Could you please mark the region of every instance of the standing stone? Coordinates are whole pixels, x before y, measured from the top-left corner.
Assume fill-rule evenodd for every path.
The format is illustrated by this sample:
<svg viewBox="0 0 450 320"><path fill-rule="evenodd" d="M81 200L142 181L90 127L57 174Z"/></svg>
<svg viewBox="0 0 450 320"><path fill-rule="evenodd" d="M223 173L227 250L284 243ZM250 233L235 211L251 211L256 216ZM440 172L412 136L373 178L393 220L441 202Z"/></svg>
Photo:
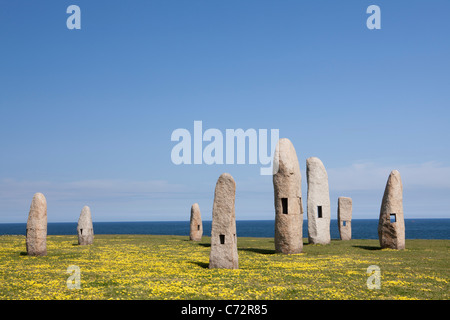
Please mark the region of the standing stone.
<svg viewBox="0 0 450 320"><path fill-rule="evenodd" d="M227 173L223 173L219 178L216 184L212 216L211 245L209 268L214 268L237 269L238 265L237 238L236 233L235 208L235 193L236 185L232 176Z"/></svg>
<svg viewBox="0 0 450 320"><path fill-rule="evenodd" d="M301 190L301 176L298 159L295 149L290 140L286 138L283 138L278 141L275 151L274 160L274 173L273 178L274 194L275 216L275 251L279 253L290 254L302 253L303 245L302 233L303 219L303 210Z"/></svg>
<svg viewBox="0 0 450 320"><path fill-rule="evenodd" d="M195 241L201 241L203 232L203 229L201 215L200 211L199 206L196 202L195 204L193 204L191 208L190 223L190 240Z"/></svg>
<svg viewBox="0 0 450 320"><path fill-rule="evenodd" d="M41 193L36 193L33 197L31 205L27 222L26 233L26 244L27 254L31 256L45 256L47 253L46 241L47 235L47 204L45 196Z"/></svg>
<svg viewBox="0 0 450 320"><path fill-rule="evenodd" d="M88 206L84 206L82 209L78 222L77 230L78 238L78 244L81 245L89 245L93 244L94 236L93 225L91 213L90 209Z"/></svg>
<svg viewBox="0 0 450 320"><path fill-rule="evenodd" d="M338 197L338 227L341 240L351 240L351 230L352 208L352 199L347 197Z"/></svg>
<svg viewBox="0 0 450 320"><path fill-rule="evenodd" d="M381 248L401 249L405 249L405 229L403 209L403 195L402 184L400 174L396 169L390 173L385 189L380 211L378 230L379 239Z"/></svg>
<svg viewBox="0 0 450 320"><path fill-rule="evenodd" d="M306 164L307 170L307 183L308 187L307 196L308 233L309 243L316 244L329 244L331 240L330 233L330 221L331 217L330 210L330 203L328 179L327 173L321 160L315 157L307 158Z"/></svg>

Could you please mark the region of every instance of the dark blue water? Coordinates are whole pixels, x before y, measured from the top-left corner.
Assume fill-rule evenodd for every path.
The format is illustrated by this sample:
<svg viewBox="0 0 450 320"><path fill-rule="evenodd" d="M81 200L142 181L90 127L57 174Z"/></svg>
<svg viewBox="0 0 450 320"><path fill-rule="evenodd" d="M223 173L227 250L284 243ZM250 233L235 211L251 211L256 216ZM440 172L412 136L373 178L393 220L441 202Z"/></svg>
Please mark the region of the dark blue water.
<svg viewBox="0 0 450 320"><path fill-rule="evenodd" d="M94 234L142 234L165 235L178 235L189 236L189 221L172 221L168 222L94 222ZM405 219L406 239L450 239L450 219ZM243 237L274 237L274 220L253 220L251 221L237 221L237 235ZM352 239L378 239L377 229L378 225L378 219L352 219ZM48 223L48 235L76 235L76 231L77 223ZM7 224L0 224L0 235L25 235L26 223L9 223ZM331 220L331 239L339 239L337 220ZM211 231L211 221L203 221L204 235L210 235ZM307 221L305 220L303 226L303 237L307 237Z"/></svg>

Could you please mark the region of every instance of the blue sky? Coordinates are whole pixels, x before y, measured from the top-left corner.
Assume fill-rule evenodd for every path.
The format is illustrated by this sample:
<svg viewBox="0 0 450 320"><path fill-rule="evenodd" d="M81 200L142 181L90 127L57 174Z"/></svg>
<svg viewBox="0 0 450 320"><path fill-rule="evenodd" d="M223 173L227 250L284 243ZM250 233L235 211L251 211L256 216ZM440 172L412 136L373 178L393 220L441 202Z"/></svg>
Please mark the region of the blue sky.
<svg viewBox="0 0 450 320"><path fill-rule="evenodd" d="M205 0L135 1L0 1L0 222L26 222L31 198L35 192L42 192L47 196L49 222L77 221L83 205L90 205L95 221L189 220L190 205L198 201L204 220L210 220L215 183L222 172L230 172L237 182L236 219L274 219L272 177L259 175L260 165L174 165L171 160L171 133L179 127L193 131L194 120L202 120L204 129L279 129L280 137L289 137L296 149L302 173L303 195L306 201L306 157L317 156L323 161L329 176L332 218L336 218L337 196L353 197L353 218L378 218L385 183L391 170L399 169L403 180L405 218L450 218L450 126L450 49L448 16L450 1L315 1L281 0L209 1ZM71 3L81 7L81 31L66 28L67 8ZM381 7L381 30L368 30L366 9L371 3Z"/></svg>

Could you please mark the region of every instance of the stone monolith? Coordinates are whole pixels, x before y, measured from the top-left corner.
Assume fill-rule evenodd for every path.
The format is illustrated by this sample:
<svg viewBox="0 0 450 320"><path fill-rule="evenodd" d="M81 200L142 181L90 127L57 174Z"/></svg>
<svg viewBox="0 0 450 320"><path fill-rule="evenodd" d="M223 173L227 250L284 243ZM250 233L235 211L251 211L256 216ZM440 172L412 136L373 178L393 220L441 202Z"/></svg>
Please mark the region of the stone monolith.
<svg viewBox="0 0 450 320"><path fill-rule="evenodd" d="M303 224L303 210L301 188L301 176L299 164L296 152L294 146L288 138L283 138L278 141L275 151L274 158L274 173L273 177L274 195L275 217L275 251L279 253L290 254L301 253L303 248L302 230Z"/></svg>
<svg viewBox="0 0 450 320"><path fill-rule="evenodd" d="M352 208L352 199L348 197L339 197L338 200L338 228L341 240L351 240L351 234L352 234L351 230Z"/></svg>
<svg viewBox="0 0 450 320"><path fill-rule="evenodd" d="M211 242L211 247L209 264L209 268L214 268L237 269L238 265L237 239L236 232L235 207L235 195L236 185L232 176L228 173L224 173L219 178L216 184L214 198L212 217Z"/></svg>
<svg viewBox="0 0 450 320"><path fill-rule="evenodd" d="M190 240L195 241L201 241L203 232L203 228L200 209L199 210L199 205L196 203L191 206L190 225Z"/></svg>
<svg viewBox="0 0 450 320"><path fill-rule="evenodd" d="M390 173L385 189L380 211L378 230L379 239L381 248L401 249L405 249L405 229L403 209L403 196L402 183L400 174L396 169Z"/></svg>
<svg viewBox="0 0 450 320"><path fill-rule="evenodd" d="M78 222L77 230L78 238L78 244L81 245L89 245L93 244L94 238L94 234L92 218L90 209L88 206L84 206L82 209Z"/></svg>
<svg viewBox="0 0 450 320"><path fill-rule="evenodd" d="M45 196L41 193L36 193L33 197L31 205L27 222L26 233L26 244L27 254L33 256L45 256L47 253L46 241L47 235L47 204Z"/></svg>
<svg viewBox="0 0 450 320"><path fill-rule="evenodd" d="M330 233L330 221L331 217L330 212L330 203L328 179L327 173L321 160L315 157L307 158L306 164L307 176L307 184L308 188L307 193L307 204L308 226L308 237L309 243L316 244L329 244L331 240Z"/></svg>

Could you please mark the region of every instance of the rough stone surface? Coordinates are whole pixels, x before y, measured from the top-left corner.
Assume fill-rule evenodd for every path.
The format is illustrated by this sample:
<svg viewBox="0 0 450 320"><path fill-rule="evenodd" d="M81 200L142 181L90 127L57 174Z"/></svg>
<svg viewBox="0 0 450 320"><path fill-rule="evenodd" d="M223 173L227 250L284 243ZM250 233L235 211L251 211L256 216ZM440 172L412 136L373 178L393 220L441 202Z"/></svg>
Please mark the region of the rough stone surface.
<svg viewBox="0 0 450 320"><path fill-rule="evenodd" d="M351 240L351 230L352 208L352 199L347 197L338 197L338 227L340 235L340 240Z"/></svg>
<svg viewBox="0 0 450 320"><path fill-rule="evenodd" d="M275 151L274 160L274 173L273 177L274 193L275 217L275 251L279 253L290 254L301 253L303 248L302 232L303 220L303 210L301 188L301 176L299 164L296 152L294 147L289 139L283 138L278 141Z"/></svg>
<svg viewBox="0 0 450 320"><path fill-rule="evenodd" d="M236 232L235 207L235 195L236 185L232 176L227 173L223 173L219 178L216 184L214 198L212 217L211 242L211 247L209 264L209 268L214 268L237 269L238 265L237 237Z"/></svg>
<svg viewBox="0 0 450 320"><path fill-rule="evenodd" d="M33 197L31 205L27 222L26 237L26 244L27 254L33 256L45 256L47 253L46 241L47 235L47 204L45 196L41 193L36 193Z"/></svg>
<svg viewBox="0 0 450 320"><path fill-rule="evenodd" d="M191 208L190 223L190 240L195 241L201 241L203 232L203 228L200 210L199 206L196 202L195 204L193 204Z"/></svg>
<svg viewBox="0 0 450 320"><path fill-rule="evenodd" d="M82 209L78 222L77 230L78 238L78 244L81 245L89 245L93 244L94 238L94 234L92 218L90 209L88 206L84 206Z"/></svg>
<svg viewBox="0 0 450 320"><path fill-rule="evenodd" d="M330 221L331 217L330 212L330 203L328 179L327 173L321 160L315 157L307 158L306 164L307 172L307 183L308 187L307 196L308 233L309 243L316 244L329 244L331 240L330 233ZM321 217L319 217L320 209L321 206Z"/></svg>
<svg viewBox="0 0 450 320"><path fill-rule="evenodd" d="M379 239L381 248L401 249L405 249L405 229L403 209L403 195L402 184L400 174L396 169L390 173L386 186L381 206L379 219L378 230ZM391 215L395 215L395 222L391 222Z"/></svg>

